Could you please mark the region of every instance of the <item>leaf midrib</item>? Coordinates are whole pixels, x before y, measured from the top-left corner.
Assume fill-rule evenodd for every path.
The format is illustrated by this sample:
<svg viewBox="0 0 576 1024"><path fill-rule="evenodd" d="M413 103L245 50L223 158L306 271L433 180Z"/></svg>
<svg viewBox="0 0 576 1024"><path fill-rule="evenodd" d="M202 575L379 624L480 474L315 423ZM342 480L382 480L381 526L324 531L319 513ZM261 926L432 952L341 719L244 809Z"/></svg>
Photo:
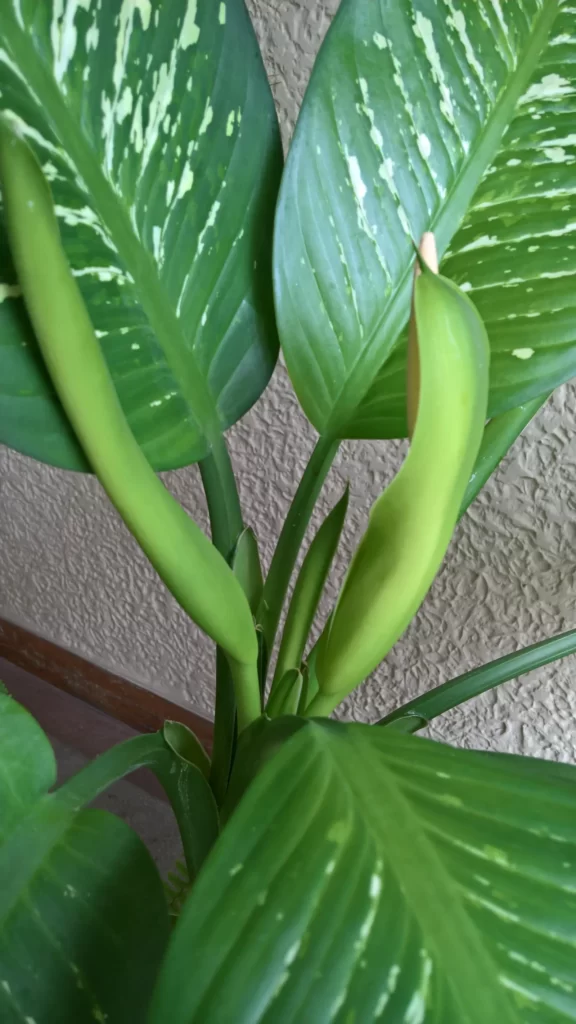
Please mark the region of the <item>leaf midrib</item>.
<svg viewBox="0 0 576 1024"><path fill-rule="evenodd" d="M53 130L60 144L70 156L86 189L88 200L104 226L117 250L121 261L132 277L139 302L164 354L171 371L181 390L191 415L200 432L208 442L220 434L221 429L216 402L208 387L192 348L188 343L179 320L163 288L152 256L135 234L126 207L101 169L99 160L69 112L54 78L35 49L31 40L19 26L12 13L4 12L2 35L29 85L33 102L37 105L36 96L43 96L42 114Z"/></svg>
<svg viewBox="0 0 576 1024"><path fill-rule="evenodd" d="M518 1024L518 1020L499 982L497 969L463 903L437 851L428 838L413 808L385 763L380 748L383 744L381 738L374 751L372 744L367 744L365 731L362 742L358 742L352 726L345 742L354 750L354 763L344 769L346 750L342 749L341 756L335 757L332 743L326 744L334 769L342 775L344 784L352 790L356 805L362 806L367 823L398 881L403 897L419 925L428 950L435 953L443 972L444 978L468 1024L484 1024L488 1020L496 1020L501 1024ZM368 778L374 780L375 786L366 787L361 781ZM375 787L378 791L378 804L371 799ZM362 763L367 767L365 773L357 769ZM463 955L466 963L465 974L461 968ZM491 977L495 983L491 987L486 984ZM483 999L478 1001L478 992L483 992Z"/></svg>
<svg viewBox="0 0 576 1024"><path fill-rule="evenodd" d="M490 159L498 152L498 145L510 120L510 116L530 79L548 40L549 32L560 12L560 0L551 0L549 8L544 8L535 20L529 43L523 57L519 58L516 70L511 76L511 81L495 104L486 129L471 148L437 213L431 219L429 229L436 234L438 252L441 257L458 228ZM342 386L334 400L331 414L328 418L323 432L328 436L338 436L346 426L372 385L383 364L381 364L357 401L346 397L354 387L354 379L362 377L363 364L368 359L375 340L388 320L390 334L394 334L394 341L383 363L388 359L394 350L398 336L405 322L407 293L410 288L413 269L412 250L407 253L407 264L397 283L394 296L375 324L366 343L353 363ZM483 157L481 173L476 178L471 169ZM459 204L463 208L455 225L452 210Z"/></svg>

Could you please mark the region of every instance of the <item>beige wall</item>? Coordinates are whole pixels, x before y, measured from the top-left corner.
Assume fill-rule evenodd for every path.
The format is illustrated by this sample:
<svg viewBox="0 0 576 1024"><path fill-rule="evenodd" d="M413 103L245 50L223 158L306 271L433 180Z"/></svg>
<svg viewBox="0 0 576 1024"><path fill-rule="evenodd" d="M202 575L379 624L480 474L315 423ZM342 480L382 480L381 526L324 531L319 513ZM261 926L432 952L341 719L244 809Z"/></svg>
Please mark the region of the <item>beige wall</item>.
<svg viewBox="0 0 576 1024"><path fill-rule="evenodd" d="M576 402L573 388L562 388L542 412L459 526L443 569L421 611L380 672L346 705L346 715L359 720L374 720L398 702L465 669L575 624L576 516ZM174 699L187 701L208 715L212 708L212 652L157 579L93 479L53 470L0 448L0 615L19 622ZM576 683L571 682L576 660L535 672L447 716L433 733L454 742L572 760L576 757ZM300 412L283 368L278 369L272 385L253 411L229 434L248 522L257 530L267 564L284 514L313 443L313 433ZM335 0L268 3L252 0L252 9L277 100L285 136L289 136L300 97ZM352 506L342 557L332 580L331 597L373 501L400 462L402 445L357 442L344 444L319 505L320 515L339 497L348 479L352 484ZM166 475L166 483L203 526L207 518L196 468Z"/></svg>

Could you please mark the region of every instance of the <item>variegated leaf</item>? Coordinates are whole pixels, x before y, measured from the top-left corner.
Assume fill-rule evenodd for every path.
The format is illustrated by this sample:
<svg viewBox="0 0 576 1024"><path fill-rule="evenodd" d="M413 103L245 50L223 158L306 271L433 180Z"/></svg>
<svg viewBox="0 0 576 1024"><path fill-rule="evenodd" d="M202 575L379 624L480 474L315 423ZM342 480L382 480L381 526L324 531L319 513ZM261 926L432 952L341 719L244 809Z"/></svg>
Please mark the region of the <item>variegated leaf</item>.
<svg viewBox="0 0 576 1024"><path fill-rule="evenodd" d="M397 0L376 5L366 0L345 0L323 47L304 105L282 189L278 219L275 274L281 336L288 366L304 409L321 432L353 436L387 437L405 434L405 365L402 351L387 361L408 316L413 258L412 239L433 228L445 259L442 271L467 288L487 322L493 352L490 413L496 413L552 388L576 373L575 249L576 233L574 166L576 155L576 7L565 0L476 0Z"/></svg>
<svg viewBox="0 0 576 1024"><path fill-rule="evenodd" d="M551 1024L576 1021L576 769L525 758L464 751L369 726L315 720L303 726L264 766L233 814L187 901L163 963L149 1024L218 1024L222 1022L276 1024ZM275 721L268 738L269 755L289 720Z"/></svg>
<svg viewBox="0 0 576 1024"><path fill-rule="evenodd" d="M271 225L281 161L278 132L271 96L243 0L5 0L0 19L0 109L34 147L53 191L66 251L85 298L132 430L155 468L179 467L204 455L211 437L241 416L266 386L276 357L275 331L268 286ZM0 246L0 440L55 465L81 467L82 457L50 386L34 344L4 240Z"/></svg>

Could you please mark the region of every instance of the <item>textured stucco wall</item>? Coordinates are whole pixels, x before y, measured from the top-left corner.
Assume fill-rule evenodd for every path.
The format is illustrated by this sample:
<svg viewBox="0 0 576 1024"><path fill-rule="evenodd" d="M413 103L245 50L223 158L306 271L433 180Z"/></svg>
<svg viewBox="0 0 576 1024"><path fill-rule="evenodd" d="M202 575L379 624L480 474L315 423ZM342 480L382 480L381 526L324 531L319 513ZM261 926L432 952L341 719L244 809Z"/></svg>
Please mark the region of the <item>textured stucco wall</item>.
<svg viewBox="0 0 576 1024"><path fill-rule="evenodd" d="M576 578L576 402L573 388L562 388L534 422L458 528L443 569L418 616L378 674L345 707L346 716L373 721L399 701L487 659L574 625ZM30 627L88 657L208 714L212 713L212 651L159 582L93 479L53 470L0 448L0 614ZM571 760L576 758L574 658L510 684L445 717L433 730L435 735L456 743ZM301 414L283 368L278 368L272 385L252 412L229 434L248 522L257 530L267 565L286 508L313 444L313 432ZM288 139L313 59L337 0L269 3L253 0L251 8L275 92L284 133ZM372 503L400 463L402 445L357 442L344 444L324 490L316 523L351 480L352 506L340 561L331 584L331 598ZM206 513L196 468L166 475L166 482L197 521L206 526Z"/></svg>

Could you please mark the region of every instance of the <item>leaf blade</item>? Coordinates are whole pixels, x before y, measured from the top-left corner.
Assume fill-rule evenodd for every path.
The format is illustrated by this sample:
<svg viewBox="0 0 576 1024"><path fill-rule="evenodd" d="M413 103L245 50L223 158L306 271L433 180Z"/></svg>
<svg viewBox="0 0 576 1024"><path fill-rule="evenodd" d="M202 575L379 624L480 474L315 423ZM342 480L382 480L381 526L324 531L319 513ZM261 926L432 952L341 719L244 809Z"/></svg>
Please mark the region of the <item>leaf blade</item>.
<svg viewBox="0 0 576 1024"><path fill-rule="evenodd" d="M66 1017L82 1024L105 1019L114 1024L144 1016L155 975L168 938L168 917L161 882L151 857L138 837L121 821L102 811L81 811L69 801L47 791L54 780L54 759L47 739L33 718L10 698L0 694L0 778L9 780L10 800L3 791L0 845L0 974L0 1014L8 1024L36 1019L56 1024ZM123 960L121 985L115 977L119 957L128 947L133 955Z"/></svg>
<svg viewBox="0 0 576 1024"><path fill-rule="evenodd" d="M407 714L422 715L424 726L430 720L463 703L495 687L552 662L568 656L576 652L576 630L570 630L484 664L428 691L399 708L376 724L386 725Z"/></svg>
<svg viewBox="0 0 576 1024"><path fill-rule="evenodd" d="M489 417L497 416L538 397L569 379L575 372L576 319L572 301L576 268L572 256L575 227L572 167L576 157L576 140L572 132L576 110L575 42L572 33L573 12L568 4L561 4L550 37L491 164L485 172L464 219L446 253L441 270L469 291L485 320L492 347ZM405 437L405 405L406 343L402 337L389 362L382 366L347 428L353 437Z"/></svg>
<svg viewBox="0 0 576 1024"><path fill-rule="evenodd" d="M287 615L278 656L272 688L272 693L288 670L296 668L300 670L302 658L309 634L335 554L337 550L344 524L348 506L349 490L347 486L342 497L327 516L312 540L297 578Z"/></svg>
<svg viewBox="0 0 576 1024"><path fill-rule="evenodd" d="M466 13L472 60L486 64L481 82L462 75L461 66L451 55L452 35L447 33L445 5L437 2L413 13L411 4L401 3L384 17L375 5L350 1L341 6L321 50L300 117L282 185L276 222L275 283L280 334L288 368L303 408L318 430L334 436L345 434L347 424L390 351L408 315L412 238L420 238L426 229L436 232L440 254L445 250L499 144L559 11L555 0L524 0L508 12L508 36L492 5L480 3Z"/></svg>
<svg viewBox="0 0 576 1024"><path fill-rule="evenodd" d="M65 245L97 329L123 405L140 444L155 468L174 468L205 455L211 433L225 428L246 411L266 384L275 362L276 347L272 313L264 284L269 263L270 226L280 165L279 141L272 102L248 17L241 1L227 0L222 24L217 4L164 0L153 15L149 6L84 5L63 17L54 1L38 16L25 9L21 24L18 5L8 7L0 31L2 104L37 150L52 179ZM0 409L7 439L18 446L18 423L29 406L51 432L37 443L40 456L82 469L68 426L46 383L16 295L7 292L0 306L3 334L4 385ZM34 453L34 434L25 430L23 441L29 455ZM11 274L10 263L4 263L2 276ZM257 278L253 262L260 262L261 276Z"/></svg>
<svg viewBox="0 0 576 1024"><path fill-rule="evenodd" d="M329 1007L334 1019L393 1022L411 1018L430 1024L495 1019L526 1024L576 1018L573 897L566 890L574 876L574 768L540 761L450 749L441 745L364 726L316 722L301 728L257 777L218 844L174 934L153 1003L151 1023L162 1020L162 1006L177 1007L173 1024L216 1021L231 1010L239 1024L249 1020L297 1022L306 1014L319 1020ZM175 988L180 957L194 968L184 987ZM227 986L219 985L220 971L226 971Z"/></svg>

